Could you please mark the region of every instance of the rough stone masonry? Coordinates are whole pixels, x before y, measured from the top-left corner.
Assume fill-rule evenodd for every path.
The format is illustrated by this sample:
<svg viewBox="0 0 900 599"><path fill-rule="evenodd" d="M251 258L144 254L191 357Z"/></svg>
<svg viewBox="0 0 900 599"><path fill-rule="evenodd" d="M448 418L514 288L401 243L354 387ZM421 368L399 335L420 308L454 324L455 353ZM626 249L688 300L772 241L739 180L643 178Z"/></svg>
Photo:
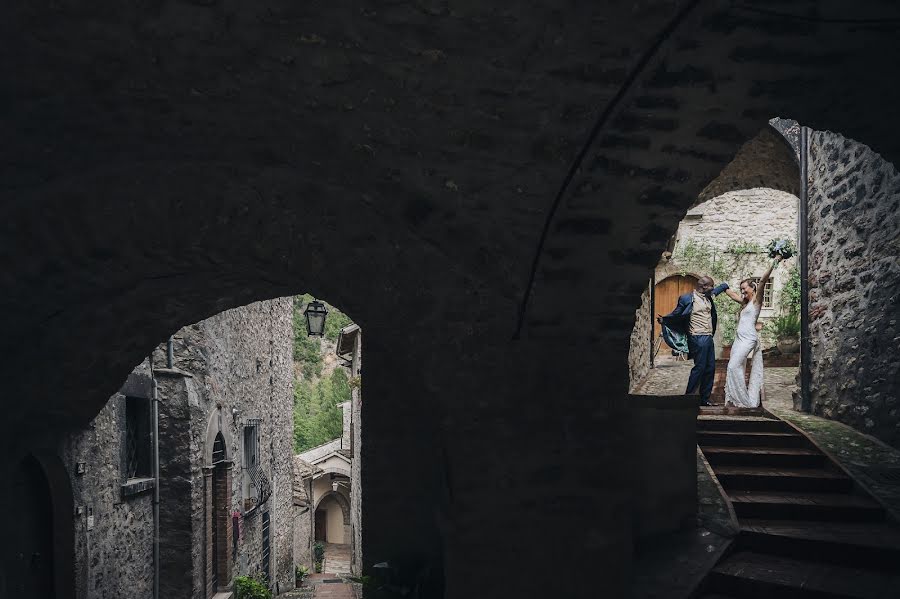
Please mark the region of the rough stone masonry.
<svg viewBox="0 0 900 599"><path fill-rule="evenodd" d="M896 447L900 446L900 264L900 176L895 167L866 145L829 131L817 131L810 136L809 173L809 329L812 359L810 394L814 413L837 419L878 437Z"/></svg>

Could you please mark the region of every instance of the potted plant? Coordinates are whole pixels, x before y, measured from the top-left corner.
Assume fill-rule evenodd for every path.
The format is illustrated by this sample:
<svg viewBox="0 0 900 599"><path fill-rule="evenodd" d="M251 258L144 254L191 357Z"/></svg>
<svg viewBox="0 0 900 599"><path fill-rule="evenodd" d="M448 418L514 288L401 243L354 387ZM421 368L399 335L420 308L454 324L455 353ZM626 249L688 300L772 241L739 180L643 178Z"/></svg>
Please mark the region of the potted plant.
<svg viewBox="0 0 900 599"><path fill-rule="evenodd" d="M316 541L313 547L314 559L314 568L316 573L322 573L323 564L325 553L325 548L323 543L319 541Z"/></svg>
<svg viewBox="0 0 900 599"><path fill-rule="evenodd" d="M302 585L305 579L309 574L309 570L306 566L301 564L296 566L295 571L295 587L299 589Z"/></svg>
<svg viewBox="0 0 900 599"><path fill-rule="evenodd" d="M772 335L776 340L776 346L781 354L786 355L790 355L798 353L800 349L800 316L793 312L789 312L775 318L767 325Z"/></svg>

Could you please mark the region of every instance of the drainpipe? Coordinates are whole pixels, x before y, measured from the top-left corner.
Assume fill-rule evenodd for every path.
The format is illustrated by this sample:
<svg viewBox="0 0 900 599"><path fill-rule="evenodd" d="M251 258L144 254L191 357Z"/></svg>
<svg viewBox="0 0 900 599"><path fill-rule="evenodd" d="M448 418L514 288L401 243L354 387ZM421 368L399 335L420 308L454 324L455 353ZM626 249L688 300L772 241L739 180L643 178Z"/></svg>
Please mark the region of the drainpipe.
<svg viewBox="0 0 900 599"><path fill-rule="evenodd" d="M800 381L801 407L802 411L807 412L811 411L810 385L811 381L811 349L809 335L809 301L808 220L808 164L809 130L805 125L800 127L800 200L798 213L799 221L799 250L801 299L800 306L801 332Z"/></svg>
<svg viewBox="0 0 900 599"><path fill-rule="evenodd" d="M160 501L159 450L159 442L158 409L159 400L156 379L152 378L152 391L153 395L151 403L152 418L153 462L154 489L153 494L153 519L154 523L153 544L154 581L153 588L153 599L159 599L160 569L159 558L160 528L159 505Z"/></svg>
<svg viewBox="0 0 900 599"><path fill-rule="evenodd" d="M654 283L655 277L655 273L649 282L650 308L650 329L649 333L650 339L650 343L649 347L650 351L650 369L655 369L655 362L654 345L656 341L655 330L656 319L655 306L655 287Z"/></svg>

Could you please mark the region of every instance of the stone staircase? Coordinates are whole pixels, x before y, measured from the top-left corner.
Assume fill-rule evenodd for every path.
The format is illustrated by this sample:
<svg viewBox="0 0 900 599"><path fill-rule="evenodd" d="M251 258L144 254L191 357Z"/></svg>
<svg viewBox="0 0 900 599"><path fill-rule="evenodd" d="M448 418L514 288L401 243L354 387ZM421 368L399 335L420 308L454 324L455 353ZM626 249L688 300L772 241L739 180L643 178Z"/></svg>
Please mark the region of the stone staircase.
<svg viewBox="0 0 900 599"><path fill-rule="evenodd" d="M803 434L784 421L763 415L731 416L705 414L698 418L698 444L731 502L740 525L740 532L729 553L721 560L705 580L698 595L702 599L790 598L795 599L877 599L900 598L900 528L888 520L885 510Z"/></svg>

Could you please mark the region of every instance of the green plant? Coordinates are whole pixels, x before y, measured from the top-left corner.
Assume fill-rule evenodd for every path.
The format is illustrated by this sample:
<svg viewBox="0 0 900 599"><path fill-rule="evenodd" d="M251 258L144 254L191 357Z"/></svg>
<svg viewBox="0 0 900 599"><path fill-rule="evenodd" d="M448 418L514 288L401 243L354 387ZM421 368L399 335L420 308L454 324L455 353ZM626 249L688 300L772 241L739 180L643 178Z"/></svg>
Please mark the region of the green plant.
<svg viewBox="0 0 900 599"><path fill-rule="evenodd" d="M801 324L799 315L790 311L789 313L773 318L766 326L770 333L776 340L789 339L798 337L801 329Z"/></svg>
<svg viewBox="0 0 900 599"><path fill-rule="evenodd" d="M271 599L272 595L266 584L261 579L265 577L258 578L251 576L237 576L234 580L234 586L236 599Z"/></svg>
<svg viewBox="0 0 900 599"><path fill-rule="evenodd" d="M728 273L726 262L724 257L720 251L704 243L690 239L677 247L673 257L684 269L683 274L687 274L687 270L709 275L716 279L724 278Z"/></svg>
<svg viewBox="0 0 900 599"><path fill-rule="evenodd" d="M792 313L799 314L801 306L801 286L800 271L798 266L795 266L789 271L788 276L780 293L779 302L779 306L783 313Z"/></svg>
<svg viewBox="0 0 900 599"><path fill-rule="evenodd" d="M720 294L714 298L717 315L717 327L721 334L722 342L725 346L733 344L736 334L738 315L742 306L724 294Z"/></svg>
<svg viewBox="0 0 900 599"><path fill-rule="evenodd" d="M325 548L323 543L319 541L316 541L313 546L313 550L314 556L315 561L323 561L325 553Z"/></svg>
<svg viewBox="0 0 900 599"><path fill-rule="evenodd" d="M314 562L314 569L315 573L322 573L323 567L323 562L320 560L318 560Z"/></svg>
<svg viewBox="0 0 900 599"><path fill-rule="evenodd" d="M309 570L306 566L301 564L296 566L295 571L295 577L297 586L300 586L305 579L305 578L309 576Z"/></svg>

